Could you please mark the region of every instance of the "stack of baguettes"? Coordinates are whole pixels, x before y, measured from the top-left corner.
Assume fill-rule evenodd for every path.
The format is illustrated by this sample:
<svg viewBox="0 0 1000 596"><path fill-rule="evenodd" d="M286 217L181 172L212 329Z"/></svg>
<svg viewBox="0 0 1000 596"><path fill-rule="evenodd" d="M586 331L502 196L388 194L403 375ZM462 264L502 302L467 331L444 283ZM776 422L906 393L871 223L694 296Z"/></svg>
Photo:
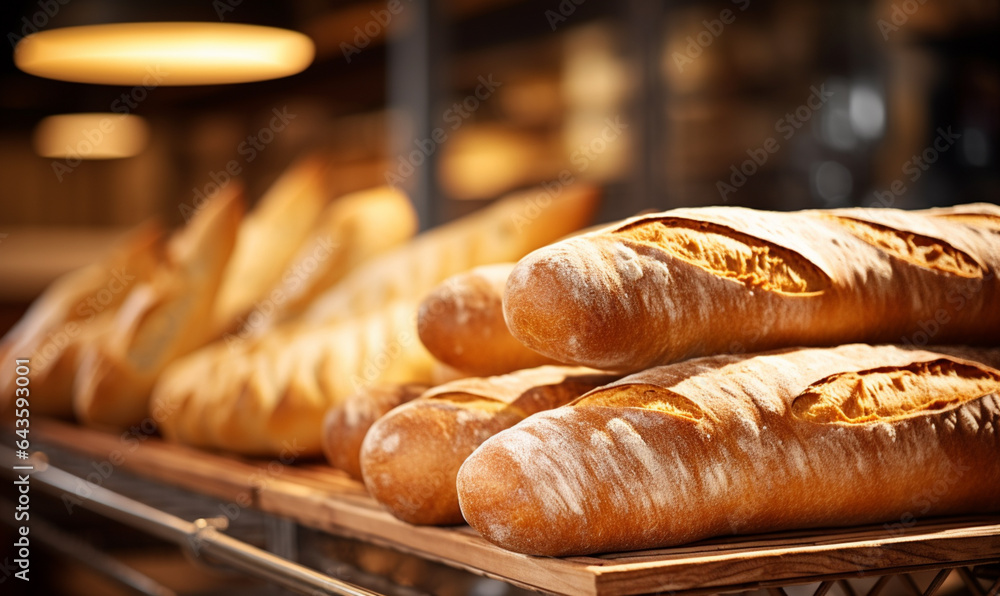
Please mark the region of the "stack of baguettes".
<svg viewBox="0 0 1000 596"><path fill-rule="evenodd" d="M420 524L468 523L497 545L527 554L566 555L673 545L715 535L900 520L918 516L1000 511L1000 207L978 204L923 211L856 209L775 213L728 207L677 210L643 216L560 240L588 223L598 195L588 186L563 187L557 195L517 192L467 217L411 238L417 222L405 196L388 188L332 199L326 195L322 160L313 157L292 168L247 217L237 187L231 186L200 208L186 227L168 237L154 224L140 229L104 262L74 273L54 284L0 344L0 359L32 358L32 411L75 416L87 423L116 429L151 419L168 440L251 455L325 453L331 463L363 481L373 496L402 520ZM0 396L13 397L13 369L0 367Z"/></svg>
<svg viewBox="0 0 1000 596"><path fill-rule="evenodd" d="M409 239L416 229L416 219L406 195L387 187L332 198L327 190L329 159L314 154L292 165L246 215L241 187L235 180L187 212L188 223L169 236L157 222L144 225L130 234L105 260L68 274L53 283L0 342L0 356L6 362L20 357L31 360L31 412L78 419L93 426L120 429L149 420L149 393L170 364L226 334L232 334L247 321L257 322L264 307L274 321L292 318L349 271ZM10 407L14 393L13 369L5 365L0 366L0 411Z"/></svg>
<svg viewBox="0 0 1000 596"><path fill-rule="evenodd" d="M146 433L157 427L166 438L192 445L261 456L293 452L301 456L320 455L322 418L327 409L364 386L389 383L436 384L459 374L433 357L417 339L416 312L419 300L445 278L474 266L517 259L588 224L600 199L597 189L583 184L514 192L469 215L416 236L417 219L409 200L401 191L384 187L337 197L330 196L330 160L314 154L291 166L246 215L239 185L234 182L188 212L190 222L169 236L155 223L141 227L105 260L55 281L0 343L0 359L28 358L32 366L31 405L33 413L76 418L89 425L116 430L139 426ZM15 394L13 366L0 366L0 410L10 409Z"/></svg>
<svg viewBox="0 0 1000 596"><path fill-rule="evenodd" d="M419 525L467 522L493 543L525 554L566 555L668 546L717 535L904 520L919 516L1000 512L1000 208L985 203L930 210L852 209L774 213L732 207L681 209L639 217L546 246L513 264L476 269L448 280L426 298L420 309L419 336L432 355L471 376L435 387L390 385L370 388L328 412L323 443L330 462L364 481L371 494L399 518Z"/></svg>

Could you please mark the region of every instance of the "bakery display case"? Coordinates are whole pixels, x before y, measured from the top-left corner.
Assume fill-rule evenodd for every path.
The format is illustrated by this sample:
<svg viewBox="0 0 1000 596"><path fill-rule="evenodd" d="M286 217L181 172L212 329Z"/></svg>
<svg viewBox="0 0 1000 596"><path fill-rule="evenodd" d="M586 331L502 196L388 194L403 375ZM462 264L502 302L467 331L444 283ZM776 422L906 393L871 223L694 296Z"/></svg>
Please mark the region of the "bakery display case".
<svg viewBox="0 0 1000 596"><path fill-rule="evenodd" d="M549 594L999 595L1000 584L1000 169L998 2L723 0L706 1L326 0L137 3L120 0L17 0L0 9L9 48L0 81L0 594L188 594L493 595Z"/></svg>

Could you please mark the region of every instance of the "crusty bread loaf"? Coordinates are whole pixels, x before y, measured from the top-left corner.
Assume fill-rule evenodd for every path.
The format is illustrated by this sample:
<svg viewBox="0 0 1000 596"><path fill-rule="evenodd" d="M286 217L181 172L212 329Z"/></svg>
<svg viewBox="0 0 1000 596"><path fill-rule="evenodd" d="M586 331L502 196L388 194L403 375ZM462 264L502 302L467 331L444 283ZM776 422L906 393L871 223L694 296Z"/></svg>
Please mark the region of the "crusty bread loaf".
<svg viewBox="0 0 1000 596"><path fill-rule="evenodd" d="M362 441L373 423L391 410L418 397L431 387L426 384L406 383L408 384L372 385L348 397L342 402L329 409L324 419L322 434L322 448L327 461L334 467L344 471L354 479L361 481L362 477L359 459Z"/></svg>
<svg viewBox="0 0 1000 596"><path fill-rule="evenodd" d="M0 411L6 410L15 396L15 358L29 358L31 373L30 401L32 414L65 417L72 416L72 391L74 378L82 348L92 342L104 329L132 288L149 280L163 249L163 230L158 223L146 223L131 232L102 261L68 273L53 282L33 304L25 315L0 341L0 406Z"/></svg>
<svg viewBox="0 0 1000 596"><path fill-rule="evenodd" d="M543 356L527 348L510 334L503 316L502 297L507 278L515 264L504 263L477 267L449 278L431 292L421 303L418 318L418 331L422 342L437 359L473 376L490 376L555 363L552 359Z"/></svg>
<svg viewBox="0 0 1000 596"><path fill-rule="evenodd" d="M799 346L835 345L854 341L908 343L988 343L1000 336L1000 279L1000 236L996 229L1000 207L981 204L912 213L889 209L852 209L779 213L729 207L682 209L635 218L608 230L565 240L534 252L519 262L509 278L504 297L505 316L513 335L529 347L559 361L611 370L634 371L695 356Z"/></svg>
<svg viewBox="0 0 1000 596"><path fill-rule="evenodd" d="M554 198L540 189L515 193L469 215L418 235L414 240L369 262L352 272L339 283L318 298L302 315L303 320L312 324L345 319L374 310L395 300L421 299L447 277L480 265L517 260L529 252L584 226L589 222L597 205L599 194L595 187L582 185L564 187Z"/></svg>
<svg viewBox="0 0 1000 596"><path fill-rule="evenodd" d="M977 361L935 352L857 344L825 349L796 349L753 356L721 355L649 369L593 391L568 406L540 413L486 441L461 467L457 483L462 512L472 526L497 545L523 553L555 556L670 546L716 535L765 532L783 529L906 521L921 516L1000 511L1000 369L1000 350L961 352Z"/></svg>
<svg viewBox="0 0 1000 596"><path fill-rule="evenodd" d="M563 405L590 390L618 378L589 369L557 366L545 366L494 377L461 379L433 388L419 398L395 409L374 423L363 441L360 457L362 474L369 493L399 519L416 524L447 525L463 522L455 487L457 473L463 461L487 438L535 413Z"/></svg>
<svg viewBox="0 0 1000 596"><path fill-rule="evenodd" d="M300 455L322 454L322 418L329 408L370 385L393 383L433 383L441 369L417 338L415 324L416 302L395 302L374 313L347 321L315 326L284 325L259 338L230 342L216 342L180 360L163 373L152 394L151 413L166 438L194 446L214 448L252 455L277 456L293 448Z"/></svg>
<svg viewBox="0 0 1000 596"><path fill-rule="evenodd" d="M292 441L305 453L321 453L322 417L329 408L371 383L432 383L443 373L454 379L455 371L445 371L420 343L416 331L416 306L428 291L450 274L481 264L511 260L586 223L597 204L597 190L587 186L565 187L555 199L539 192L522 192L466 217L423 234L403 246L365 262L317 298L302 315L278 326L264 325L262 335L247 334L248 339L231 338L200 351L165 373L154 394L154 420L163 417L164 435L176 441L256 455L277 455Z"/></svg>
<svg viewBox="0 0 1000 596"><path fill-rule="evenodd" d="M227 330L238 317L243 317L265 293L279 281L330 198L324 186L324 173L328 160L318 155L311 155L298 161L282 174L260 199L254 208L241 222L235 247L227 264L214 306L213 325L221 332Z"/></svg>
<svg viewBox="0 0 1000 596"><path fill-rule="evenodd" d="M334 286L349 273L369 260L402 244L415 234L418 226L417 217L409 198L401 191L386 186L356 192L336 198L321 214L309 238L305 241L284 272L280 281L264 298L275 303L273 311L265 308L259 309L267 322L258 325L248 319L244 324L263 330L276 323L289 320L299 315L320 295Z"/></svg>
<svg viewBox="0 0 1000 596"><path fill-rule="evenodd" d="M233 249L243 212L242 190L238 184L231 183L203 206L187 225L169 239L163 263L154 272L149 282L135 286L121 305L104 333L84 349L74 383L73 406L78 419L90 425L111 428L124 428L146 417L150 391L158 376L170 362L214 339L216 332L213 325L212 308L224 269Z"/></svg>

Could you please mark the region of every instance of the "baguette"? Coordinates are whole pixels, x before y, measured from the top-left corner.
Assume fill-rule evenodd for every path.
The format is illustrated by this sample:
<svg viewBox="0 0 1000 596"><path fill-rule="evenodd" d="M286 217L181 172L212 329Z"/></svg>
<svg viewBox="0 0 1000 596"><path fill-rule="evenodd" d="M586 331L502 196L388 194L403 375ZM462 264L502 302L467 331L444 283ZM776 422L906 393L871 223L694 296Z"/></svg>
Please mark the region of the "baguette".
<svg viewBox="0 0 1000 596"><path fill-rule="evenodd" d="M503 316L502 299L504 285L514 263L505 263L478 267L447 279L427 296L421 304L418 316L418 331L422 342L437 359L472 376L490 376L555 363L552 359L543 356L527 348L510 334Z"/></svg>
<svg viewBox="0 0 1000 596"><path fill-rule="evenodd" d="M671 546L718 535L910 520L916 516L1000 512L1000 370L1000 350L959 352L976 360L936 352L857 344L825 349L796 349L753 356L721 355L649 369L590 392L568 406L538 414L486 441L463 465L456 481L464 518L489 541L521 553L559 556Z"/></svg>
<svg viewBox="0 0 1000 596"><path fill-rule="evenodd" d="M363 263L318 297L299 315L282 324L265 324L244 339L230 337L193 355L164 374L155 391L153 416L169 439L199 446L216 448L254 455L279 455L286 444L297 441L302 453L321 454L322 417L328 409L369 385L385 383L432 383L443 368L417 339L415 314L420 299L445 277L476 265L514 259L586 223L597 204L597 191L590 187L576 186L562 189L554 199L539 193L516 194L472 215L422 234L404 245Z"/></svg>
<svg viewBox="0 0 1000 596"><path fill-rule="evenodd" d="M540 249L519 262L509 278L504 297L505 316L512 334L531 349L563 362L611 370L634 371L695 356L799 346L835 345L854 341L912 343L990 343L1000 336L1000 279L1000 236L995 227L1000 207L980 204L912 213L889 209L852 209L779 213L731 207L683 209L634 218L606 231L576 237Z"/></svg>
<svg viewBox="0 0 1000 596"><path fill-rule="evenodd" d="M324 185L325 160L317 156L310 156L296 163L280 176L241 223L233 252L228 263L214 304L213 323L220 332L227 330L238 317L243 317L266 292L277 283L314 225L329 198Z"/></svg>
<svg viewBox="0 0 1000 596"><path fill-rule="evenodd" d="M403 244L416 233L418 224L416 214L408 197L402 192L389 187L379 187L345 195L332 202L321 215L312 233L289 264L279 283L268 293L267 297L280 295L280 300L275 300L275 309L267 315L267 323L261 325L261 329L295 318L308 308L319 296L334 286L349 273L371 259Z"/></svg>
<svg viewBox="0 0 1000 596"><path fill-rule="evenodd" d="M599 194L596 188L583 185L563 187L554 198L540 190L520 192L502 199L470 215L418 235L413 241L370 261L347 276L339 283L314 301L301 317L307 324L316 324L347 319L379 308L396 300L421 299L438 284L448 277L479 265L517 260L529 252L584 226L590 220L597 205Z"/></svg>
<svg viewBox="0 0 1000 596"><path fill-rule="evenodd" d="M15 375L14 358L30 359L31 377L30 399L31 411L37 415L71 418L73 381L83 348L101 334L132 288L147 281L162 255L163 245L163 230L158 223L148 223L135 229L102 261L68 273L53 282L33 304L25 315L0 341L0 411L6 411L15 397Z"/></svg>
<svg viewBox="0 0 1000 596"><path fill-rule="evenodd" d="M368 386L391 383L432 383L442 369L416 338L414 302L395 302L379 311L352 320L317 326L284 325L261 337L235 342L216 342L182 359L165 371L154 389L151 401L151 414L166 438L175 442L257 456L277 456L292 449L301 456L322 455L322 420L327 410Z"/></svg>
<svg viewBox="0 0 1000 596"><path fill-rule="evenodd" d="M150 392L158 376L170 362L214 339L212 308L224 269L233 249L243 212L242 192L237 184L231 183L203 207L186 226L171 237L167 245L164 264L156 269L150 282L135 286L122 304L105 332L84 350L74 383L73 404L75 415L87 425L119 429L140 421L147 415Z"/></svg>
<svg viewBox="0 0 1000 596"><path fill-rule="evenodd" d="M614 376L583 368L546 366L494 377L461 379L433 388L417 399L393 410L373 424L362 444L360 455L362 475L370 494L398 518L413 524L440 525L458 524L463 521L456 491L456 476L463 461L487 438L535 413L563 405L594 388L614 380Z"/></svg>
<svg viewBox="0 0 1000 596"><path fill-rule="evenodd" d="M370 428L377 420L396 407L413 400L429 389L429 385L424 384L406 383L408 384L373 385L352 395L339 404L329 409L323 421L322 448L327 461L335 468L345 471L351 478L361 481L362 477L359 459L362 441Z"/></svg>

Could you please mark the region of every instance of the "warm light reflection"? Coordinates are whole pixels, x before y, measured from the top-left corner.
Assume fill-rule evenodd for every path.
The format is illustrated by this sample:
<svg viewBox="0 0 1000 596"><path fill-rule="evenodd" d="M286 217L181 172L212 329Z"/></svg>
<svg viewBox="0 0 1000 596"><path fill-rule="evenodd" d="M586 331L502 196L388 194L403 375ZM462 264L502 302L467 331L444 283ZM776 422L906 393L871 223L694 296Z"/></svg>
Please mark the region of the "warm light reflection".
<svg viewBox="0 0 1000 596"><path fill-rule="evenodd" d="M233 83L265 80L287 76L303 71L314 58L314 45L308 37L300 33L277 28L226 23L162 22L99 25L54 29L29 35L17 43L14 56L16 65L27 73L49 78L76 82L121 85L189 85Z"/></svg>
<svg viewBox="0 0 1000 596"><path fill-rule="evenodd" d="M109 113L82 113L51 116L44 119L36 126L33 140L36 153L46 158L87 159L110 159L135 156L143 150L149 140L149 128L144 119L138 116Z"/></svg>

